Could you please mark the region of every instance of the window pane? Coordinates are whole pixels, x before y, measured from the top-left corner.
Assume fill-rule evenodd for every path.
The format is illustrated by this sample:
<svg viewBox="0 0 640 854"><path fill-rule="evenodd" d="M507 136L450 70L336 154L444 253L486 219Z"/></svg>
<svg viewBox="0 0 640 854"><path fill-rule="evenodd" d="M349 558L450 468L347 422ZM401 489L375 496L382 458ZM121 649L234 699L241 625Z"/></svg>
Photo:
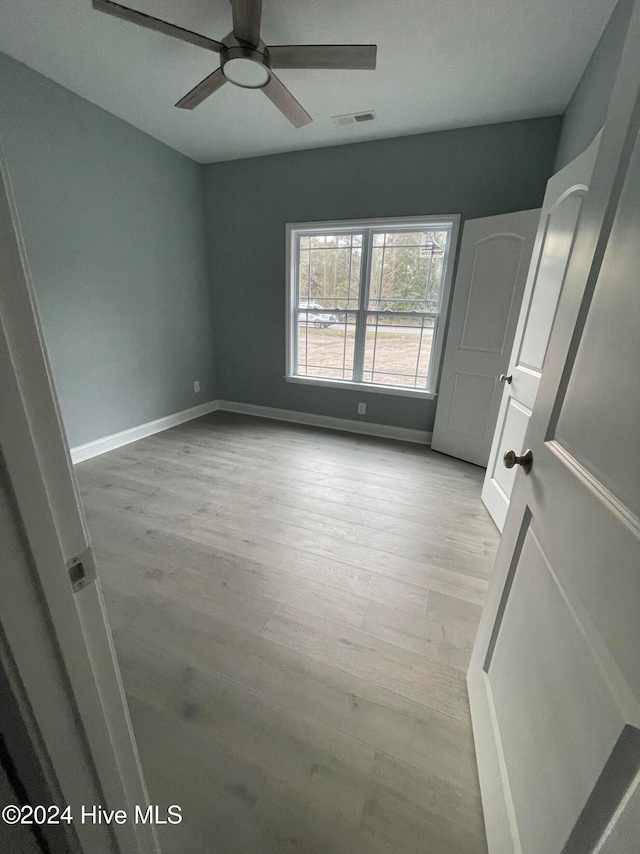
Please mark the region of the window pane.
<svg viewBox="0 0 640 854"><path fill-rule="evenodd" d="M330 312L313 308L307 311L299 311L297 329L298 337L298 367L297 374L301 376L322 377L327 379L352 380L354 355L356 315L343 312Z"/></svg>
<svg viewBox="0 0 640 854"><path fill-rule="evenodd" d="M434 330L434 319L419 317L398 317L391 315L368 315L367 322L364 358L363 381L372 383L422 389L426 389Z"/></svg>
<svg viewBox="0 0 640 854"><path fill-rule="evenodd" d="M299 306L304 308L318 305L327 309L356 310L358 306L360 286L360 271L362 247L362 234L318 234L301 236L298 253L299 287Z"/></svg>
<svg viewBox="0 0 640 854"><path fill-rule="evenodd" d="M391 219L387 224L363 222L359 224L335 223L336 229L314 232L306 228L293 231L297 256L292 285L294 318L291 352L293 372L300 377L357 382L423 391L428 389L429 372L435 375L438 366L431 359L441 306L445 272L453 228L453 222L413 224ZM368 281L361 280L361 268L368 274Z"/></svg>
<svg viewBox="0 0 640 854"><path fill-rule="evenodd" d="M420 232L398 231L373 234L371 281L368 308L377 310L433 312L438 310L440 294L443 283L444 263L449 234L447 230L429 231L425 230Z"/></svg>

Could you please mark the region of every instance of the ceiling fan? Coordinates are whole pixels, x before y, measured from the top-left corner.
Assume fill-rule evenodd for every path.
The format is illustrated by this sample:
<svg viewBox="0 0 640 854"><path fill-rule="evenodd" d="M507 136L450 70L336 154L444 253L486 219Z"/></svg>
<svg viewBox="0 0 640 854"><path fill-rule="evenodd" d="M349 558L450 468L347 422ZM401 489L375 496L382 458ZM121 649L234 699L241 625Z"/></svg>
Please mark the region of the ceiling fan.
<svg viewBox="0 0 640 854"><path fill-rule="evenodd" d="M233 31L220 42L108 0L93 0L93 8L99 11L220 54L221 65L176 103L177 108L194 109L227 82L249 89L260 89L297 129L312 121L311 117L274 73L273 69L283 68L296 69L351 69L374 70L376 65L377 45L284 45L267 47L260 37L262 0L232 0Z"/></svg>

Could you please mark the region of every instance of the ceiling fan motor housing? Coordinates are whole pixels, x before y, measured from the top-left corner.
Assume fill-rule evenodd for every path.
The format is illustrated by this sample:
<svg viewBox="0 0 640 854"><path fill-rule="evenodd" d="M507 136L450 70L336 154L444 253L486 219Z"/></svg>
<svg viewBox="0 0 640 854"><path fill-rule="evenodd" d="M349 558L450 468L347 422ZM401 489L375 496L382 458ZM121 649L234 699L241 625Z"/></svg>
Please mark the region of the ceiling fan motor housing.
<svg viewBox="0 0 640 854"><path fill-rule="evenodd" d="M262 88L267 85L271 77L270 64L265 44L260 40L258 47L239 41L231 34L223 40L224 47L220 52L221 66L222 72L229 81L243 88L256 89Z"/></svg>
<svg viewBox="0 0 640 854"><path fill-rule="evenodd" d="M220 67L209 74L176 103L177 109L192 110L220 89L227 81L246 89L262 89L267 97L297 129L313 120L271 68L372 70L376 67L376 45L283 45L267 47L260 37L262 0L231 0L233 23L233 30L221 42L110 0L92 0L93 8L100 12L219 54L221 61Z"/></svg>

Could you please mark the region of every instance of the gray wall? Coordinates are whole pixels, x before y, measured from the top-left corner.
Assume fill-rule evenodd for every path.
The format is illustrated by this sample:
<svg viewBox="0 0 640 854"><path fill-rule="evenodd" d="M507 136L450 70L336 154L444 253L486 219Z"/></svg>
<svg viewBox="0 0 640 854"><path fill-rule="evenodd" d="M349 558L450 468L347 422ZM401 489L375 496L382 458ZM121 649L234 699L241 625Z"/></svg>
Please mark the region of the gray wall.
<svg viewBox="0 0 640 854"><path fill-rule="evenodd" d="M0 128L65 424L72 447L217 397L355 419L357 401L368 402L367 421L431 430L436 401L289 384L284 382L284 226L286 222L380 216L461 213L464 219L539 206L554 159L557 170L584 150L603 124L628 23L631 0L620 0L563 117L559 142L560 118L524 121L201 166L0 53ZM201 380L201 394L192 393L195 379Z"/></svg>
<svg viewBox="0 0 640 854"><path fill-rule="evenodd" d="M573 94L563 118L554 171L557 171L585 150L604 124L627 30L633 0L619 0L615 9Z"/></svg>
<svg viewBox="0 0 640 854"><path fill-rule="evenodd" d="M0 127L44 331L68 437L72 447L213 399L216 395L208 266L204 226L203 167L0 53ZM201 394L193 394L193 380L201 380Z"/></svg>
<svg viewBox="0 0 640 854"><path fill-rule="evenodd" d="M283 378L285 359L285 222L460 213L466 219L538 207L542 201L547 180L552 171L561 118L552 117L255 158L208 165L206 169L208 224L217 362L217 389L219 398L431 431L436 402L353 390L322 388L286 383ZM357 401L367 401L367 416L357 416Z"/></svg>

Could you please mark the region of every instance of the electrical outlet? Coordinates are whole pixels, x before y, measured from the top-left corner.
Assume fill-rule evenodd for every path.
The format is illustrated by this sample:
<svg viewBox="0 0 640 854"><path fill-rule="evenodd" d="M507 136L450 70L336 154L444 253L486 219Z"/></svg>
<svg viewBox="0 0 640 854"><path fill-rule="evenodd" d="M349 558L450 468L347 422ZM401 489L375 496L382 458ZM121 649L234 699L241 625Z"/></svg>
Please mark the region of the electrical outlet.
<svg viewBox="0 0 640 854"><path fill-rule="evenodd" d="M200 391L200 382L195 380L193 385L194 387L194 393L199 393Z"/></svg>
<svg viewBox="0 0 640 854"><path fill-rule="evenodd" d="M367 404L363 402L359 402L357 410L359 415L363 415L366 414Z"/></svg>

